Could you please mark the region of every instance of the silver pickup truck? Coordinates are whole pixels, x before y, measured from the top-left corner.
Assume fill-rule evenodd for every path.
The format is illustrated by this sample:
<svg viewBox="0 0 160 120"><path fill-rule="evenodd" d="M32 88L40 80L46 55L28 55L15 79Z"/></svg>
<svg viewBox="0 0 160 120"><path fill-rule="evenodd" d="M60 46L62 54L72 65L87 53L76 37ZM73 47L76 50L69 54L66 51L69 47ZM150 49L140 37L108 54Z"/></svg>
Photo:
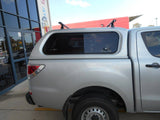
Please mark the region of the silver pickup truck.
<svg viewBox="0 0 160 120"><path fill-rule="evenodd" d="M72 120L118 120L118 110L123 110L130 113L145 112L153 112L157 113L160 112L160 27L148 27L146 28L131 29L129 30L121 28L98 28L76 29L55 30L48 33L37 43L30 56L28 66L28 77L30 85L30 90L26 95L27 101L31 104L35 104L46 107L57 109L62 109L66 118L68 109L72 108Z"/></svg>

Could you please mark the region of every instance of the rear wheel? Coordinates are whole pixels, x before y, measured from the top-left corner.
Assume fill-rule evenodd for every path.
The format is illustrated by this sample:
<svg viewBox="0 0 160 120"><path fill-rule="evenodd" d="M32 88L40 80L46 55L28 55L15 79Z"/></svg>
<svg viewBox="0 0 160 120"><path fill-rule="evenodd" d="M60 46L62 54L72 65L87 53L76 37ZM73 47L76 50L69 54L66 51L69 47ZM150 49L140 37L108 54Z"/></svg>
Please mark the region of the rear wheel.
<svg viewBox="0 0 160 120"><path fill-rule="evenodd" d="M104 99L105 98L95 97L90 97L92 98L88 98L84 99L77 104L73 110L73 117L72 115L73 120L117 120L119 119L117 110L113 104L109 101Z"/></svg>

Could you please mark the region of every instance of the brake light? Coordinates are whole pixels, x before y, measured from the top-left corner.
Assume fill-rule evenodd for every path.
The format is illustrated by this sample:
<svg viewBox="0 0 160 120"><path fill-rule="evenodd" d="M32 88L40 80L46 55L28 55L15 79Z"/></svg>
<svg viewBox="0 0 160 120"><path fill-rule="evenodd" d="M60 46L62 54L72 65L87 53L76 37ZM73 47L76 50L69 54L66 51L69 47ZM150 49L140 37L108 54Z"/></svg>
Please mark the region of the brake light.
<svg viewBox="0 0 160 120"><path fill-rule="evenodd" d="M35 72L40 66L28 66L28 73L29 75Z"/></svg>
<svg viewBox="0 0 160 120"><path fill-rule="evenodd" d="M42 71L44 69L45 65L28 65L28 79L32 78Z"/></svg>

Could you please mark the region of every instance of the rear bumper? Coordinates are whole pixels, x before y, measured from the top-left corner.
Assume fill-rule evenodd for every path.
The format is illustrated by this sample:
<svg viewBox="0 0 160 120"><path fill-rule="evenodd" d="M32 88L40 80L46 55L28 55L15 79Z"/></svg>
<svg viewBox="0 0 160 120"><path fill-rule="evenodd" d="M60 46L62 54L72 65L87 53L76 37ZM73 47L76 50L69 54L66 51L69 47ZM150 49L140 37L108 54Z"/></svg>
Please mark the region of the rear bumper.
<svg viewBox="0 0 160 120"><path fill-rule="evenodd" d="M35 105L35 104L29 92L26 94L26 99L29 104Z"/></svg>

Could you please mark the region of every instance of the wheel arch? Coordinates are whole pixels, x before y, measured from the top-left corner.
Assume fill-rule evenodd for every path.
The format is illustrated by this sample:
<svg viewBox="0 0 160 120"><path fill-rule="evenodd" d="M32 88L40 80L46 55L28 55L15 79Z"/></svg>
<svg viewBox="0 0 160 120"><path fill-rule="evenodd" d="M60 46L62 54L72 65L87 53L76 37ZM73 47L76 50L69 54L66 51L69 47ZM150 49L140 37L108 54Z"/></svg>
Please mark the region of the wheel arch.
<svg viewBox="0 0 160 120"><path fill-rule="evenodd" d="M83 99L89 95L100 95L104 96L103 95L109 100L114 103L115 106L119 108L122 107L124 112L125 111L127 110L125 101L124 100L118 93L111 89L106 87L98 86L89 86L82 88L73 93L66 101L67 101L64 105L63 108L66 106L67 102L70 101L74 103L75 105L76 103L76 102L81 100L82 99Z"/></svg>

